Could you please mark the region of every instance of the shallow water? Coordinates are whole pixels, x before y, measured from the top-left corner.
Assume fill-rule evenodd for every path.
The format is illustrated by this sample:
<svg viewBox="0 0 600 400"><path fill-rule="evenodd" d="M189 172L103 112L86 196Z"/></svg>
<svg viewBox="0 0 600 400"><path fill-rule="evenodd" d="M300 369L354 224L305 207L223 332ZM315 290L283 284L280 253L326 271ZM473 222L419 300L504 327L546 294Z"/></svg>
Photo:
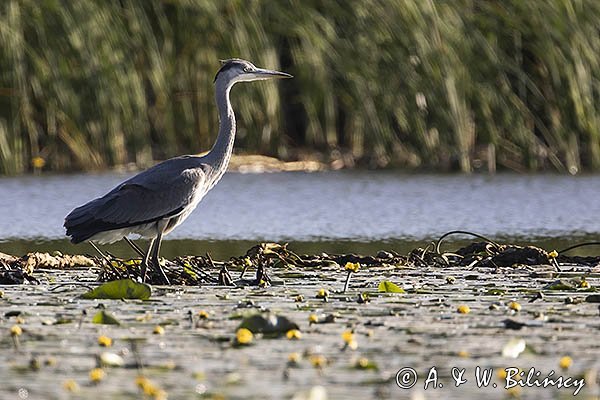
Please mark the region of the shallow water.
<svg viewBox="0 0 600 400"><path fill-rule="evenodd" d="M208 194L188 220L169 235L167 239L278 241L291 239L296 241L345 240L364 242L406 239L419 240L432 238L450 230L461 229L497 237L557 237L598 233L600 229L600 176L514 175L481 176L449 175L406 175L390 172L356 171L318 173L226 174L221 183ZM0 178L0 240L15 239L64 239L63 218L71 209L107 192L130 175L113 173Z"/></svg>

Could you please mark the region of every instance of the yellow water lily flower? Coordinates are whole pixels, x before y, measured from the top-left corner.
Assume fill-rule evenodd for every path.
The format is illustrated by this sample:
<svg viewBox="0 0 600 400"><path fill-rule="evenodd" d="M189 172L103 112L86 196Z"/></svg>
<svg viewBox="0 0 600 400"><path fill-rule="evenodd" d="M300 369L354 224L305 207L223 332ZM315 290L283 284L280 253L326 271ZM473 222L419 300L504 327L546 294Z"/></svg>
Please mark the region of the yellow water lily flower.
<svg viewBox="0 0 600 400"><path fill-rule="evenodd" d="M327 365L327 360L325 356L321 355L311 355L309 358L310 363L316 368L321 368Z"/></svg>
<svg viewBox="0 0 600 400"><path fill-rule="evenodd" d="M102 335L98 337L98 343L100 346L107 347L111 347L112 345L112 340L111 338L107 336Z"/></svg>
<svg viewBox="0 0 600 400"><path fill-rule="evenodd" d="M508 308L512 310L517 311L517 312L521 310L522 307L518 302L514 301L513 301L508 304Z"/></svg>
<svg viewBox="0 0 600 400"><path fill-rule="evenodd" d="M80 388L76 381L72 379L69 379L63 382L63 388L67 391L74 393L76 393L80 391Z"/></svg>
<svg viewBox="0 0 600 400"><path fill-rule="evenodd" d="M365 369L369 367L370 363L367 357L362 357L357 360L356 365L358 368Z"/></svg>
<svg viewBox="0 0 600 400"><path fill-rule="evenodd" d="M548 254L548 258L553 259L558 257L558 252L555 250L554 250L549 253Z"/></svg>
<svg viewBox="0 0 600 400"><path fill-rule="evenodd" d="M287 331L286 336L288 339L293 340L297 340L301 338L302 336L301 332L299 330L295 329L290 329L292 330Z"/></svg>
<svg viewBox="0 0 600 400"><path fill-rule="evenodd" d="M318 323L318 316L315 314L310 314L308 318L309 322L309 324Z"/></svg>
<svg viewBox="0 0 600 400"><path fill-rule="evenodd" d="M360 263L357 263L347 262L345 265L344 269L347 271L353 272L357 273L360 267Z"/></svg>
<svg viewBox="0 0 600 400"><path fill-rule="evenodd" d="M135 384L142 390L145 395L152 396L157 392L158 392L159 388L149 379L144 376L139 375L141 376L136 377Z"/></svg>
<svg viewBox="0 0 600 400"><path fill-rule="evenodd" d="M301 359L301 354L296 352L293 352L288 355L288 362L295 364L298 364Z"/></svg>
<svg viewBox="0 0 600 400"><path fill-rule="evenodd" d="M345 343L348 343L355 340L354 338L354 334L351 330L347 330L343 332L341 336Z"/></svg>
<svg viewBox="0 0 600 400"><path fill-rule="evenodd" d="M135 382L138 387L143 389L150 381L149 379L142 375L138 375L135 380Z"/></svg>
<svg viewBox="0 0 600 400"><path fill-rule="evenodd" d="M22 333L22 328L18 325L14 325L10 328L10 332L11 336L20 336Z"/></svg>
<svg viewBox="0 0 600 400"><path fill-rule="evenodd" d="M52 367L57 365L57 359L53 357L49 357L45 359L44 364L44 365Z"/></svg>
<svg viewBox="0 0 600 400"><path fill-rule="evenodd" d="M37 156L32 158L31 161L32 166L36 169L40 169L44 167L46 163L45 159L41 157Z"/></svg>
<svg viewBox="0 0 600 400"><path fill-rule="evenodd" d="M316 295L317 298L326 298L330 295L329 294L328 290L324 289L319 289L319 290Z"/></svg>
<svg viewBox="0 0 600 400"><path fill-rule="evenodd" d="M464 305L459 305L457 308L457 312L463 314L467 314L471 311L469 306L462 304Z"/></svg>
<svg viewBox="0 0 600 400"><path fill-rule="evenodd" d="M155 326L153 330L153 334L160 335L164 335L165 331L165 330L162 326L158 325L156 326Z"/></svg>
<svg viewBox="0 0 600 400"><path fill-rule="evenodd" d="M243 345L251 343L253 339L253 333L249 330L245 328L241 328L237 330L236 335L236 340L238 344L242 344Z"/></svg>
<svg viewBox="0 0 600 400"><path fill-rule="evenodd" d="M203 310L202 310L198 312L198 315L200 319L208 319L209 317L209 313L207 311Z"/></svg>
<svg viewBox="0 0 600 400"><path fill-rule="evenodd" d="M498 369L496 374L497 374L498 379L502 381L503 379L504 381L507 376L507 373L506 369Z"/></svg>
<svg viewBox="0 0 600 400"><path fill-rule="evenodd" d="M105 371L101 368L95 368L90 371L89 376L90 380L93 382L98 382L102 381L105 377Z"/></svg>
<svg viewBox="0 0 600 400"><path fill-rule="evenodd" d="M355 350L358 346L354 333L350 330L346 330L341 335L345 345L353 350Z"/></svg>
<svg viewBox="0 0 600 400"><path fill-rule="evenodd" d="M136 321L143 322L147 322L151 320L152 318L152 314L148 312L147 311L144 315L136 316Z"/></svg>
<svg viewBox="0 0 600 400"><path fill-rule="evenodd" d="M565 370L571 367L571 366L573 362L572 358L568 356L564 356L559 360L559 364L560 368L565 369Z"/></svg>

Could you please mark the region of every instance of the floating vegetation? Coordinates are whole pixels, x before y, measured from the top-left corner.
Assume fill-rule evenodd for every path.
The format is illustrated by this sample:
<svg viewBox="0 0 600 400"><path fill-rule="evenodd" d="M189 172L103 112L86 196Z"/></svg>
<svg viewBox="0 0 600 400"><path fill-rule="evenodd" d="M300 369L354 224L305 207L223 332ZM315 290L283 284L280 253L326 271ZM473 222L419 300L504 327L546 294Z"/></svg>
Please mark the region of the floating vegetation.
<svg viewBox="0 0 600 400"><path fill-rule="evenodd" d="M98 324L115 325L119 325L120 323L112 314L104 310L101 310L93 316L92 321L93 323Z"/></svg>
<svg viewBox="0 0 600 400"><path fill-rule="evenodd" d="M378 292L385 293L405 293L404 290L397 285L389 281L383 281L379 284L378 288Z"/></svg>
<svg viewBox="0 0 600 400"><path fill-rule="evenodd" d="M399 390L395 383L397 370L406 365L423 372L437 364L441 379L450 379L451 371L443 368L456 365L474 371L479 364L493 369L495 378L509 365L526 372L532 367L560 370L562 374L586 378L588 394L593 395L600 353L589 332L597 330L600 277L600 257L569 256L569 250L549 251L539 248L493 242L483 238L459 248L443 239L401 255L389 249L373 255L297 254L285 244L262 243L229 260L214 260L209 256L189 256L163 261L174 285L155 285L157 277L150 275L150 284L139 284L139 260L93 257L81 265L60 264L60 255L14 257L2 256L2 271L12 277L0 287L5 294L0 300L0 374L11 384L0 386L0 397L11 398L20 387L58 399L72 392L83 398L167 398L247 398L250 392L255 398L293 398L302 382L320 381L332 398L371 398ZM450 385L437 389L443 398L476 398L485 390L472 383L456 388ZM221 285L217 278L225 268L233 285ZM352 283L343 289L351 272ZM11 278L22 277L18 285Z"/></svg>
<svg viewBox="0 0 600 400"><path fill-rule="evenodd" d="M264 315L256 314L246 317L240 324L238 329L246 329L255 334L260 333L267 336L274 337L282 335L288 335L289 338L300 338L299 326L286 317L273 314L266 314Z"/></svg>
<svg viewBox="0 0 600 400"><path fill-rule="evenodd" d="M146 300L150 298L151 294L151 289L149 285L136 282L131 279L122 279L120 280L110 281L95 288L83 294L81 298L88 299L133 299Z"/></svg>

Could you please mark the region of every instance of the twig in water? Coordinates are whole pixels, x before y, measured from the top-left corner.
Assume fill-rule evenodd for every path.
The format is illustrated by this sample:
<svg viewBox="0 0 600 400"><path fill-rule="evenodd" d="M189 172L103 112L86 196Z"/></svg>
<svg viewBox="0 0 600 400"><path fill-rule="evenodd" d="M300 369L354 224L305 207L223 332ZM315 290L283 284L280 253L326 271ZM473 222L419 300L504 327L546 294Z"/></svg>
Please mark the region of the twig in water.
<svg viewBox="0 0 600 400"><path fill-rule="evenodd" d="M470 235L476 237L485 241L493 245L497 248L501 248L499 244L484 236L479 234L467 231L457 230L453 231L451 231L444 234L439 238L436 244L435 249L436 253L440 255L440 246L442 241L447 237L454 234L461 234Z"/></svg>
<svg viewBox="0 0 600 400"><path fill-rule="evenodd" d="M81 286L86 288L90 290L94 289L93 288L92 286L82 283L76 282L71 282L67 283L59 284L49 289L49 291L54 291L59 288L66 286L72 286L70 285L77 286Z"/></svg>
<svg viewBox="0 0 600 400"><path fill-rule="evenodd" d="M585 243L581 243L574 245L570 246L560 251L557 252L560 254L564 253L566 252L577 248L595 245L600 245L600 242L583 242Z"/></svg>

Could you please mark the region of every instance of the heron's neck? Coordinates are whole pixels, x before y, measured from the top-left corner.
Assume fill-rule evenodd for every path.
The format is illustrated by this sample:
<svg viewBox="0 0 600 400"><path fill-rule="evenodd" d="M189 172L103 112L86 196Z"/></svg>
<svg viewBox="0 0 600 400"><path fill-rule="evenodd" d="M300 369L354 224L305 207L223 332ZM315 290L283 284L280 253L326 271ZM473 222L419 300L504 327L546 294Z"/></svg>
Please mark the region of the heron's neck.
<svg viewBox="0 0 600 400"><path fill-rule="evenodd" d="M220 179L225 172L232 154L236 130L236 124L234 112L231 106L229 95L231 88L233 84L229 82L225 82L218 79L215 86L216 92L215 96L218 109L220 123L219 132L215 143L207 156L215 174L213 178L215 183Z"/></svg>

